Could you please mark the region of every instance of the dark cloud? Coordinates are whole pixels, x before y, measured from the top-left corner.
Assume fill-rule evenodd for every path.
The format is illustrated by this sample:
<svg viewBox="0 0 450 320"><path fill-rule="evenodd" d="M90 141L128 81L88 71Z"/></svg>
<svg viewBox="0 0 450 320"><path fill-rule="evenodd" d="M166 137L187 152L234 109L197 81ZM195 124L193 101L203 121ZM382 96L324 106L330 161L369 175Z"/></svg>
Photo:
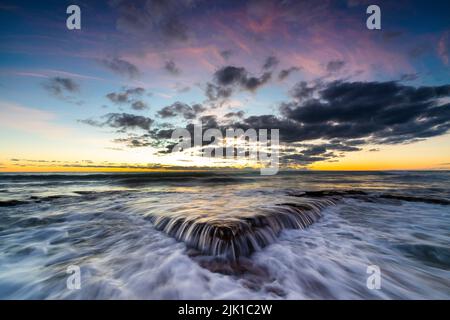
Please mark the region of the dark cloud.
<svg viewBox="0 0 450 320"><path fill-rule="evenodd" d="M132 103L131 107L133 110L140 111L148 109L148 105L144 102L140 100L137 100Z"/></svg>
<svg viewBox="0 0 450 320"><path fill-rule="evenodd" d="M321 87L322 83L316 83L310 84L305 81L301 81L294 85L294 86L290 91L290 95L295 98L299 101L303 101L303 100L312 98L313 94Z"/></svg>
<svg viewBox="0 0 450 320"><path fill-rule="evenodd" d="M114 143L124 144L128 147L131 148L135 148L153 146L153 141L150 134L146 133L147 134L139 135L130 135L124 138L118 138L113 140Z"/></svg>
<svg viewBox="0 0 450 320"><path fill-rule="evenodd" d="M251 77L247 78L246 82L244 83L244 87L246 90L253 91L257 90L260 87L266 83L271 79L271 73L267 73L269 72L265 73L260 77L259 78L255 77Z"/></svg>
<svg viewBox="0 0 450 320"><path fill-rule="evenodd" d="M163 126L154 129L149 132L151 139L151 144L153 147L161 149L158 153L163 154L170 153L173 147L176 143L172 139L172 133L175 128L169 125L168 127ZM218 129L225 133L225 127L221 126L217 120L217 117L213 115L208 115L197 118L201 124L202 122L202 127L203 131L214 128L214 129ZM191 135L191 137L194 137L195 132L193 123L189 123L184 127ZM203 145L207 145L212 142L202 141Z"/></svg>
<svg viewBox="0 0 450 320"><path fill-rule="evenodd" d="M160 110L157 114L162 118L169 118L182 115L181 116L186 119L195 119L198 114L206 110L206 108L199 104L196 104L190 107L188 104L180 102L176 102L171 105L167 106Z"/></svg>
<svg viewBox="0 0 450 320"><path fill-rule="evenodd" d="M333 61L329 61L326 66L326 70L329 72L337 72L341 70L344 66L345 65L345 61L339 60L331 60Z"/></svg>
<svg viewBox="0 0 450 320"><path fill-rule="evenodd" d="M206 130L210 128L220 128L220 126L217 120L217 117L213 115L208 115L200 117L200 122L202 123L204 130ZM188 125L187 128L193 128L193 125Z"/></svg>
<svg viewBox="0 0 450 320"><path fill-rule="evenodd" d="M297 144L293 143L291 148L281 149L280 156L281 161L287 164L296 164L307 165L319 161L331 161L332 159L341 157L343 152L353 152L362 150L363 149L352 146L346 144L340 143L310 144Z"/></svg>
<svg viewBox="0 0 450 320"><path fill-rule="evenodd" d="M104 59L100 61L102 65L117 74L127 77L131 79L134 79L139 77L140 73L139 69L133 64L125 60L117 58L114 58L110 59Z"/></svg>
<svg viewBox="0 0 450 320"><path fill-rule="evenodd" d="M408 86L398 82L352 82L338 81L327 83L318 81L311 83L301 82L292 89L295 99L280 105L280 117L273 114L243 117L243 112L230 112L224 117L233 120L220 123L215 116L200 117L204 130L208 128L217 128L223 132L229 127L245 129L279 129L281 144L287 148L279 153L284 164L298 164L305 165L318 161L333 161L348 152L361 151L363 146L373 144L388 144L409 143L444 134L450 130L450 103L444 101L450 97L450 85L430 87L420 87ZM229 85L242 80L242 70L234 70L218 80L219 83ZM151 131L152 138L170 141L172 130L162 128ZM189 109L185 105L164 110L167 117L178 115ZM327 143L317 144L306 143L315 140L329 141ZM187 124L186 129L193 131L193 124Z"/></svg>
<svg viewBox="0 0 450 320"><path fill-rule="evenodd" d="M128 95L125 93L119 93L111 92L113 93L108 93L106 96L109 100L115 104L124 104L129 102Z"/></svg>
<svg viewBox="0 0 450 320"><path fill-rule="evenodd" d="M139 98L145 93L145 89L140 87L136 87L132 88L124 88L124 90L120 92L112 92L107 94L106 97L113 103L119 105L126 104L130 104L131 108L138 111L148 109L148 105L143 101Z"/></svg>
<svg viewBox="0 0 450 320"><path fill-rule="evenodd" d="M307 165L315 162L322 161L329 159L329 157L323 156L309 156L301 153L299 154L294 154L284 155L280 157L281 162L289 165L290 164L296 164Z"/></svg>
<svg viewBox="0 0 450 320"><path fill-rule="evenodd" d="M227 86L237 84L241 84L243 81L245 84L247 77L247 73L246 69L242 67L227 66L218 70L214 75L216 82L220 85Z"/></svg>
<svg viewBox="0 0 450 320"><path fill-rule="evenodd" d="M279 63L280 62L278 58L274 56L269 56L265 61L263 65L263 69L265 70L269 70L277 66Z"/></svg>
<svg viewBox="0 0 450 320"><path fill-rule="evenodd" d="M223 86L231 86L235 85L240 87L242 89L253 91L266 83L270 80L271 74L267 72L259 77L250 76L246 69L242 67L227 66L218 70L214 75L216 81L218 85Z"/></svg>
<svg viewBox="0 0 450 320"><path fill-rule="evenodd" d="M300 68L296 67L292 67L290 68L281 70L278 75L278 79L281 80L283 80L287 78L291 73L296 72L300 70Z"/></svg>
<svg viewBox="0 0 450 320"><path fill-rule="evenodd" d="M188 39L188 24L183 21L183 17L188 10L196 5L194 0L147 0L137 1L115 0L110 2L111 6L116 9L118 13L117 28L122 31L141 37L147 38L151 33L164 40L184 41Z"/></svg>
<svg viewBox="0 0 450 320"><path fill-rule="evenodd" d="M239 89L253 92L268 82L271 78L271 72L266 72L258 77L250 75L246 69L242 67L227 66L220 69L214 73L214 84L208 83L205 94L211 100L215 100L229 97L233 93L233 89Z"/></svg>
<svg viewBox="0 0 450 320"><path fill-rule="evenodd" d="M135 88L130 88L126 89L126 93L130 95L143 95L145 93L145 89L141 87L133 87Z"/></svg>
<svg viewBox="0 0 450 320"><path fill-rule="evenodd" d="M164 65L164 69L169 73L173 75L178 75L182 72L181 71L177 66L173 60L167 60Z"/></svg>
<svg viewBox="0 0 450 320"><path fill-rule="evenodd" d="M280 156L280 161L282 165L299 165L306 166L312 163L320 161L335 162L337 158L343 157L344 153L360 151L363 149L354 145L356 144L365 143L365 141L349 140L345 141L341 141L334 139L326 143L318 144L311 144L298 142L288 143L282 143L279 154Z"/></svg>
<svg viewBox="0 0 450 320"><path fill-rule="evenodd" d="M154 120L150 118L142 116L125 113L110 113L103 116L101 121L97 121L92 119L80 120L80 122L93 126L102 127L109 127L117 129L120 132L124 132L130 130L139 129L146 130L150 130L150 126L153 124Z"/></svg>
<svg viewBox="0 0 450 320"><path fill-rule="evenodd" d="M118 104L131 103L135 97L141 96L145 93L145 89L140 87L135 87L133 88L125 88L120 92L116 92L108 93L106 96L109 100L115 104Z"/></svg>
<svg viewBox="0 0 450 320"><path fill-rule="evenodd" d="M209 100L213 101L223 99L229 98L232 94L233 92L232 88L228 87L225 87L209 83L207 83L206 87L205 94Z"/></svg>
<svg viewBox="0 0 450 320"><path fill-rule="evenodd" d="M282 103L281 107L282 117L276 117L272 115L254 116L245 119L241 124L248 127L259 128L279 128L281 137L287 142L301 141L317 139L361 139L374 143L406 143L446 133L450 127L450 104L442 102L441 98L450 97L450 85L434 87L418 87L406 86L396 82L332 82L320 89L318 99L311 98L297 102Z"/></svg>
<svg viewBox="0 0 450 320"><path fill-rule="evenodd" d="M153 122L152 118L130 114L124 113L111 113L106 115L106 119L105 123L112 128L116 128L120 130L135 129L140 128L138 129L149 130L150 126Z"/></svg>

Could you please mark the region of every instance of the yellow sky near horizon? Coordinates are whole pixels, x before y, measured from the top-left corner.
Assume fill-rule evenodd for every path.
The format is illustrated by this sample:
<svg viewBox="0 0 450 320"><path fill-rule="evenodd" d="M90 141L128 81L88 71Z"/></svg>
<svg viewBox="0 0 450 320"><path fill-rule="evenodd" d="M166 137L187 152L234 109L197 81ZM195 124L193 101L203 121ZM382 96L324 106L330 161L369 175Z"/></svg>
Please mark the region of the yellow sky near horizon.
<svg viewBox="0 0 450 320"><path fill-rule="evenodd" d="M219 170L224 170L228 167L238 167L232 165L221 168L216 165L209 165L206 161L202 163L198 159L193 163L186 162L183 168L175 168L171 166L183 165L183 162L170 161L168 162L151 156L152 152L148 148L144 148L120 151L94 148L89 148L84 152L68 149L63 152L58 152L58 147L50 151L37 147L12 153L2 150L0 157L0 172L120 172L165 171L189 171L215 168ZM450 170L450 134L449 134L410 144L399 145L365 146L363 151L348 152L340 158L336 158L332 161L322 161L311 164L306 168L313 170L363 171L382 170ZM12 161L16 158L23 160L17 161ZM378 151L368 151L372 149L378 149ZM16 154L15 158L9 154ZM153 163L156 167L151 167Z"/></svg>

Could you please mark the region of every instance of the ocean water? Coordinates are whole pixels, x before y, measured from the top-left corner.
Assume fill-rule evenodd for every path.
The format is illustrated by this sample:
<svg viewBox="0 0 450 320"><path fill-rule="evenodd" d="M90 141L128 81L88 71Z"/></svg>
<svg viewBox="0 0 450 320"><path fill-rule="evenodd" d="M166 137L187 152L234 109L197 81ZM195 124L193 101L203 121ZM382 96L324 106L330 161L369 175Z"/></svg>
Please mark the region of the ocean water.
<svg viewBox="0 0 450 320"><path fill-rule="evenodd" d="M203 173L72 174L0 174L0 299L332 299L450 299L450 172L287 172L272 176L261 176L257 173ZM380 290L367 288L367 268L371 264L380 268ZM78 290L67 289L68 266L79 266L81 286Z"/></svg>

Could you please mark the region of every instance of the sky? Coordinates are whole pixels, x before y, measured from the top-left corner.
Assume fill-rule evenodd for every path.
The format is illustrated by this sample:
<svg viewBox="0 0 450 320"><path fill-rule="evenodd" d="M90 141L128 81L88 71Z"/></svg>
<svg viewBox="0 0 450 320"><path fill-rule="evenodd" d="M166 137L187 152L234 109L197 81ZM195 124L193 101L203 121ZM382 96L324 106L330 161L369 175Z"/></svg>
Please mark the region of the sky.
<svg viewBox="0 0 450 320"><path fill-rule="evenodd" d="M78 1L5 1L0 7L0 171L116 171L213 169L256 167L257 163L236 159L215 159L204 157L195 149L176 154L169 152L175 143L170 134L176 127L192 130L193 124L202 123L204 129L212 128L269 129L280 129L279 165L285 169L336 170L450 170L450 1L375 1L381 10L381 30L368 30L366 9L373 1L356 0L326 1L208 1L204 0ZM66 8L73 3L81 8L81 30L68 30Z"/></svg>

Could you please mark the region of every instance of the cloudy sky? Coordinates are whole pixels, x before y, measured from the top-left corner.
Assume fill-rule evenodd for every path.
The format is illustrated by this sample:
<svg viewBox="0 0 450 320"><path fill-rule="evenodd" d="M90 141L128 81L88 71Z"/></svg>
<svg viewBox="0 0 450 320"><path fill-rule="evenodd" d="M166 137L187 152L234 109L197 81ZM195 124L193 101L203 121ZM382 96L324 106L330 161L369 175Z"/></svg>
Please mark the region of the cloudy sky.
<svg viewBox="0 0 450 320"><path fill-rule="evenodd" d="M169 138L173 129L179 127L192 128L192 124L202 122L205 128L280 129L280 161L283 167L331 170L450 169L450 3L446 1L377 1L382 13L382 30L367 30L366 25L366 8L372 2L362 0L322 1L208 1L204 0L78 1L7 1L0 3L0 171L152 170L226 166L241 167L252 165L238 161L221 161L167 153L173 143ZM67 30L66 25L66 7L77 3L81 9L81 30Z"/></svg>

